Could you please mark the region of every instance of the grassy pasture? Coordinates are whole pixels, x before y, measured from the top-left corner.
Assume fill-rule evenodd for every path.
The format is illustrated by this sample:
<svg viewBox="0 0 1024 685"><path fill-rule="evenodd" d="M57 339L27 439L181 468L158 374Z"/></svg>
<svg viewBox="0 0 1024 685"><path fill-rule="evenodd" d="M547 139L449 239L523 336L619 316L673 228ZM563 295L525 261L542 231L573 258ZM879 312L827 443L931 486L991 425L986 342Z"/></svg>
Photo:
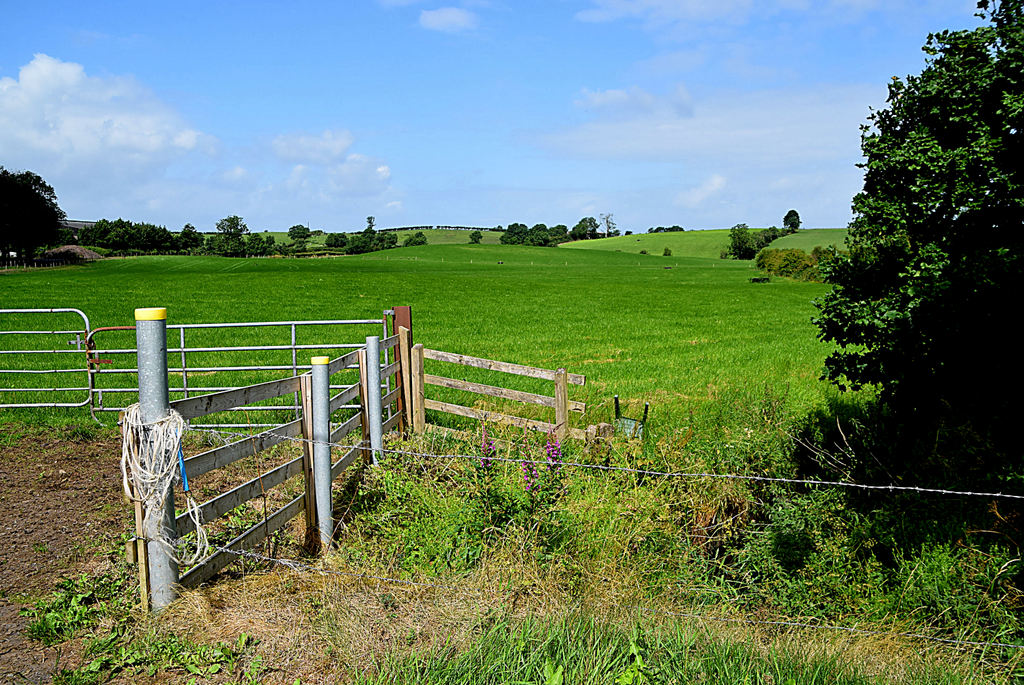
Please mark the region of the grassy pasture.
<svg viewBox="0 0 1024 685"><path fill-rule="evenodd" d="M628 627L642 628L631 616L588 631L602 642L580 647L577 626L544 622L559 606L582 605L589 616L652 602L668 611L733 611L743 615L829 621L968 637L1014 639L1020 633L1009 590L995 584L1014 557L1012 550L980 545L977 531L953 531L957 546L935 544L887 562L864 543L892 530L863 520L841 492L694 479L643 480L631 474L575 471L542 474L539 488L526 492L520 465L504 463L485 471L476 459L449 463L389 456L383 468L354 473L336 492L338 509L352 511L329 563L341 570L464 585L490 576L530 582L519 611L536 610L540 623L513 613L499 632L487 632L502 606L472 601L473 610L451 615L443 602L415 600L390 587L377 596L299 588L300 596L276 597L291 580L220 581L212 591L231 598L205 613L213 623L195 622L198 641L241 631L281 643L280 614L298 606L315 639L302 659L280 656L283 664L330 654L330 663L366 663L344 651L367 648L359 637L373 620L393 631L369 662L402 682L544 682L537 669L566 664L567 681L588 670L611 676L625 674L635 655ZM570 397L590 406L575 425L612 419L612 394L621 394L627 416L638 416L646 399L652 403L652 419L643 445L619 440L606 456L567 444L565 457L640 468L794 476L790 421L826 404L833 392L816 378L828 347L815 339L813 302L828 286L790 281L750 284L751 263L702 257L466 244L433 246L313 260L156 257L105 260L85 267L0 273L0 295L5 307L76 307L88 312L93 327L131 325L136 306L167 306L170 323L377 317L386 306L412 305L415 339L428 347L586 374L586 387L570 387ZM720 682L819 682L973 682L944 652L921 649L922 664L899 674L892 670L916 645L881 637L846 655L828 633L799 633L751 650L749 637L714 636L695 645L690 635L659 633L645 619L637 650L664 674ZM427 372L550 394L550 383L428 362ZM189 344L283 343L282 334L215 330ZM474 445L430 434L402 447L439 454L472 452ZM229 352L198 359L210 364L242 363L251 353ZM50 421L87 420L81 409L45 413ZM333 331L345 342L357 342L378 328ZM467 404L476 397L428 388L428 395ZM923 506L907 519L915 531L933 518ZM29 320L0 316L0 330L32 327ZM106 345L131 347L131 333L110 332ZM183 597L182 611L207 600L201 590ZM803 652L807 634L824 645L821 654ZM487 654L493 676L482 674L476 654ZM466 640L448 643L449 626L465 631ZM0 336L0 349L12 349L19 336ZM290 353L271 351L274 363L290 364ZM550 420L550 409L514 412ZM30 415L0 410L0 422ZM533 436L535 452L543 455L543 436ZM549 645L531 657L523 645ZM695 233L648 236L685 240ZM409 622L428 611L423 628ZM260 625L260 610L275 618ZM942 543L945 531L927 533ZM791 550L808 554L796 563Z"/></svg>
<svg viewBox="0 0 1024 685"><path fill-rule="evenodd" d="M466 244L395 250L358 256L317 259L238 259L170 256L107 260L83 267L0 275L0 293L8 307L76 307L88 313L93 327L131 325L136 306L167 306L169 323L380 317L382 309L399 304L412 305L416 340L434 348L549 368L561 367L589 376L587 386L571 388L570 397L590 404L585 422L610 420L613 394L619 394L631 412L650 400L656 418L679 417L731 387L772 388L787 394L797 407L817 404L826 388L816 380L826 348L814 338L812 299L825 291L820 284L777 282L759 286L748 282L754 272L750 264L725 260L621 254L610 251L491 246ZM551 394L546 382L436 364L428 372ZM188 344L245 344L259 341L255 335L217 329ZM240 352L218 359L194 357L192 362L238 364L252 355ZM131 333L109 333L106 344L130 346ZM377 331L338 331L347 343ZM290 364L289 352L266 357L273 364ZM9 329L32 324L6 317L0 327ZM285 343L286 330L280 329L263 343ZM15 363L1 354L0 363Z"/></svg>
<svg viewBox="0 0 1024 685"><path fill-rule="evenodd" d="M640 234L574 242L560 245L564 249L598 250L638 254L644 249L652 256L662 256L665 247L670 248L674 257L697 257L718 259L722 250L729 246L729 231L725 229L707 230L652 234Z"/></svg>
<svg viewBox="0 0 1024 685"><path fill-rule="evenodd" d="M771 243L770 248L787 249L794 248L803 250L809 253L817 246L826 247L832 245L845 250L845 242L848 230L844 228L803 229L796 233L781 237Z"/></svg>
<svg viewBox="0 0 1024 685"><path fill-rule="evenodd" d="M471 231L457 230L423 230L429 245L455 245L468 244ZM497 231L482 231L481 245L498 245L502 233ZM418 231L397 231L399 246L405 239L415 234Z"/></svg>

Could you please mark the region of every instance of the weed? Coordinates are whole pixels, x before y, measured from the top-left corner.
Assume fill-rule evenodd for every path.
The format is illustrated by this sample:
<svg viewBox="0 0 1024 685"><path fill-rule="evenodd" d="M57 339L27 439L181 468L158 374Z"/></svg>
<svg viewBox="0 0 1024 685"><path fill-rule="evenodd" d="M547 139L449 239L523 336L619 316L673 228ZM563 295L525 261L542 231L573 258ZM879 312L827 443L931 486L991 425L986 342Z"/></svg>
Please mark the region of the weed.
<svg viewBox="0 0 1024 685"><path fill-rule="evenodd" d="M244 633L232 644L221 642L215 645L204 645L170 635L161 635L151 632L132 637L121 629L88 640L84 652L84 664L78 669L63 672L67 682L101 682L122 673L152 677L161 672L177 672L205 677L221 673L232 673L241 669L239 683L256 683L265 669L261 657L255 656L246 663L244 657L255 643L252 637Z"/></svg>
<svg viewBox="0 0 1024 685"><path fill-rule="evenodd" d="M20 614L30 618L27 628L28 636L47 645L53 645L70 639L79 630L93 625L105 614L126 609L130 594L126 589L126 573L114 572L97 577L82 576L61 581L50 597L37 602L32 606L22 610Z"/></svg>

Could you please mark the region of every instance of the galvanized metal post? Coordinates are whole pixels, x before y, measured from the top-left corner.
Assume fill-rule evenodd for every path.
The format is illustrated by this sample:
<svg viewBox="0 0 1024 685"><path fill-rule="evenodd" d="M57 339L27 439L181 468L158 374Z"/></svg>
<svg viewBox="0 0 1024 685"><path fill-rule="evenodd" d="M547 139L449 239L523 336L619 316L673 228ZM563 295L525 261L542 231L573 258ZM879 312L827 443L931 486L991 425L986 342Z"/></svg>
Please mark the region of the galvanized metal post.
<svg viewBox="0 0 1024 685"><path fill-rule="evenodd" d="M376 467L382 448L382 421L380 359L380 341L379 336L368 336L366 340L367 376L367 413L369 425L372 464Z"/></svg>
<svg viewBox="0 0 1024 685"><path fill-rule="evenodd" d="M331 475L332 465L330 439L330 379L328 369L329 357L325 356L311 357L312 374L313 446L315 497L318 527L320 535L321 550L325 552L329 550L333 534L332 502L332 480Z"/></svg>
<svg viewBox="0 0 1024 685"><path fill-rule="evenodd" d="M169 402L167 368L166 308L141 308L135 309L140 411L142 423L150 424L165 418L169 412ZM176 538L175 509L172 490L166 499L164 509L159 515L148 517L148 524L144 530L147 543L147 549L151 604L153 609L160 610L167 606L174 600L179 579L178 565L169 552L158 540ZM143 444L151 442L146 430Z"/></svg>

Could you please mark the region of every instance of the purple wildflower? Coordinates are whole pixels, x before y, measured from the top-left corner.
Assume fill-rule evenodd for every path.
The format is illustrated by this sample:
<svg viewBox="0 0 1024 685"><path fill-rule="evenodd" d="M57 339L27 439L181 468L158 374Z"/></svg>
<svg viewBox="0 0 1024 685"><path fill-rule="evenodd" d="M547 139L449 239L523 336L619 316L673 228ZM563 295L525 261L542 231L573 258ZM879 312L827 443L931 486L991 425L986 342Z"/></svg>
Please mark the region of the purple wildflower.
<svg viewBox="0 0 1024 685"><path fill-rule="evenodd" d="M546 446L548 470L552 472L557 473L560 468L562 459L562 454L559 439L551 433L549 433Z"/></svg>
<svg viewBox="0 0 1024 685"><path fill-rule="evenodd" d="M522 464L525 490L529 492L536 484L536 480L538 477L536 470L533 466L533 464L527 461L523 461Z"/></svg>

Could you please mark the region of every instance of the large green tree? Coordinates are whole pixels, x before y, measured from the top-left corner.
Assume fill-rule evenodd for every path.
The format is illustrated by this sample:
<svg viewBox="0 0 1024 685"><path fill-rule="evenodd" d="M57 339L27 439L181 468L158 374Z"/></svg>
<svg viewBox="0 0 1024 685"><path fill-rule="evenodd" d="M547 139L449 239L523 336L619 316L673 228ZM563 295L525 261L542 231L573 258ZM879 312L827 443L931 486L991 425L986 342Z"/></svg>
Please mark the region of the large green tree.
<svg viewBox="0 0 1024 685"><path fill-rule="evenodd" d="M515 245L525 244L529 229L525 224L516 222L509 225L506 231L500 236L499 240L500 244Z"/></svg>
<svg viewBox="0 0 1024 685"><path fill-rule="evenodd" d="M820 338L839 345L826 361L827 377L844 388L875 384L902 462L916 469L916 476L975 481L993 478L1019 478L1023 472L1015 428L1023 366L1013 322L1019 317L1024 269L1024 144L1024 25L1021 0L978 3L987 24L973 30L947 31L930 36L925 47L928 62L921 75L891 80L886 107L872 114L862 133L864 187L854 199L847 254L838 254L825 265L825 276L835 287L818 302Z"/></svg>
<svg viewBox="0 0 1024 685"><path fill-rule="evenodd" d="M754 259L758 249L754 238L751 234L748 226L744 222L733 226L730 230L730 245L728 249L728 253L732 258L745 260Z"/></svg>
<svg viewBox="0 0 1024 685"><path fill-rule="evenodd" d="M311 235L311 230L306 226L296 224L290 227L287 232L288 237L294 242L298 243L307 241Z"/></svg>
<svg viewBox="0 0 1024 685"><path fill-rule="evenodd" d="M52 244L57 241L60 227L66 216L58 205L55 190L38 175L30 171L15 173L0 166L0 258L12 252L23 258L31 257L36 248Z"/></svg>
<svg viewBox="0 0 1024 685"><path fill-rule="evenodd" d="M584 217L570 230L570 237L575 240L593 239L597 237L599 225L596 219L592 217Z"/></svg>
<svg viewBox="0 0 1024 685"><path fill-rule="evenodd" d="M785 215L783 219L783 226L787 233L793 233L800 229L801 221L798 211L794 209L790 209Z"/></svg>
<svg viewBox="0 0 1024 685"><path fill-rule="evenodd" d="M177 251L190 254L202 247L204 239L191 223L186 223L179 234L175 237L175 244Z"/></svg>
<svg viewBox="0 0 1024 685"><path fill-rule="evenodd" d="M209 251L223 256L234 257L241 257L246 255L245 236L250 231L241 216L233 215L217 221L216 227L218 234L210 237L207 241Z"/></svg>

